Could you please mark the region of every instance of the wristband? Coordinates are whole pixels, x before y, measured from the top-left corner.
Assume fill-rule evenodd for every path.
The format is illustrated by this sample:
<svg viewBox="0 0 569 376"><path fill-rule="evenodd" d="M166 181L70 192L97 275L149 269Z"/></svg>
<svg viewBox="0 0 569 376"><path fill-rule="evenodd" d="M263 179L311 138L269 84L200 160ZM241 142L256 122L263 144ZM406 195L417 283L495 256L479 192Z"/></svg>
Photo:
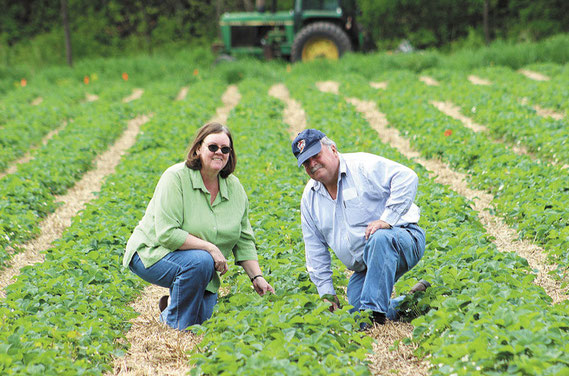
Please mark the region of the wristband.
<svg viewBox="0 0 569 376"><path fill-rule="evenodd" d="M260 274L258 275L253 276L255 277L250 278L252 283L253 282L255 282L253 281L259 277L264 277Z"/></svg>

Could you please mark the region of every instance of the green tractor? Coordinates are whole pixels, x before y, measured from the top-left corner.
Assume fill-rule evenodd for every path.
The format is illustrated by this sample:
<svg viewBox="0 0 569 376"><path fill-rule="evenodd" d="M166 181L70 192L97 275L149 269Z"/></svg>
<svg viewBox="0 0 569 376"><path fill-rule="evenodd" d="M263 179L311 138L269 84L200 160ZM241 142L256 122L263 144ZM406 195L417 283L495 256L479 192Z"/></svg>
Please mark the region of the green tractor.
<svg viewBox="0 0 569 376"><path fill-rule="evenodd" d="M276 58L290 58L292 62L301 61L307 61L319 58L337 59L346 52L363 47L363 34L356 22L356 7L355 0L295 0L294 10L286 11L276 11L276 0L273 0L270 11L264 11L264 1L257 1L257 12L224 13L220 20L221 33L223 42L223 52L231 56L248 55L253 54L267 59Z"/></svg>

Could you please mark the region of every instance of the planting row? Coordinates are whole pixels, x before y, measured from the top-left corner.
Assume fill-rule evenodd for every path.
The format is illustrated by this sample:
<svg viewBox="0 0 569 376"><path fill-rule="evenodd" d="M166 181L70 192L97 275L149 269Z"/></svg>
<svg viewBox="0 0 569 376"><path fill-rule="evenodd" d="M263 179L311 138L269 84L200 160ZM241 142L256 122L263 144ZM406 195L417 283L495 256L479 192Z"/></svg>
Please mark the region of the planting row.
<svg viewBox="0 0 569 376"><path fill-rule="evenodd" d="M512 144L520 144L527 148L534 155L545 160L553 161L562 165L569 163L569 148L567 144L569 137L569 119L554 119L538 115L533 108L522 103L523 94L515 83L528 80L517 73L517 81L512 77L511 85L507 87L500 87L496 85L482 86L468 83L466 73L444 70L435 70L428 73L439 81L442 85L427 88L432 100L444 101L449 100L460 107L463 114L486 127L492 138L503 139ZM565 89L565 94L569 94L569 89Z"/></svg>
<svg viewBox="0 0 569 376"><path fill-rule="evenodd" d="M84 103L69 123L45 145L32 153L32 160L19 166L17 172L7 175L0 180L0 265L5 262L19 245L37 235L39 229L38 225L42 218L54 211L57 206L54 195L60 195L73 185L93 164L94 158L108 147L125 129L128 120L134 117L130 104L102 99L92 103Z"/></svg>
<svg viewBox="0 0 569 376"><path fill-rule="evenodd" d="M2 150L0 157L0 172L5 170L9 163L21 156L32 146L37 145L48 132L57 128L67 119L73 116L73 109L83 97L82 90L67 87L63 88L54 88L51 94L39 96L35 92L30 100L24 91L32 91L23 89L12 92L4 97L0 105L0 146ZM42 99L34 105L29 103L38 98Z"/></svg>
<svg viewBox="0 0 569 376"><path fill-rule="evenodd" d="M269 85L258 79L247 79L238 86L243 98L228 121L234 134L239 163L237 175L248 193L251 207L250 219L255 232L260 262L265 276L277 291L275 296L260 297L253 291L249 278L235 267L231 267L229 275L223 276L223 284L232 287L229 295L221 298L212 319L204 324L204 338L199 347L201 351L192 355L193 375L225 373L242 375L277 374L304 375L322 374L337 375L359 375L369 373L363 361L371 346L370 339L354 331L356 325L353 317L344 310L337 314L330 313L327 305L320 300L306 273L300 224L299 201L306 178L303 171L296 167L295 159L290 152L290 139L287 132L288 126L283 123L283 104L268 96ZM338 286L346 286L347 282L342 272L338 268L333 274Z"/></svg>
<svg viewBox="0 0 569 376"><path fill-rule="evenodd" d="M0 373L7 375L43 374L47 375L76 374L99 374L110 368L111 356L122 354L124 334L129 327L128 320L135 315L127 303L134 299L142 287L141 281L120 265L127 238L141 217L161 172L170 165L183 159L185 149L193 132L214 113L224 87L219 81L209 81L191 89L184 102L173 102L156 93L170 93L174 97L179 87L177 83L161 83L155 86L149 84L145 93L146 105L155 110L155 116L144 126L136 144L120 163L115 173L108 177L97 199L90 203L47 253L45 262L22 269L22 274L6 289L7 297L0 305L1 314L4 319L0 332Z"/></svg>
<svg viewBox="0 0 569 376"><path fill-rule="evenodd" d="M310 126L317 126L339 143L340 152L368 151L400 162L413 168L420 176L418 199L422 217L420 224L427 231L427 250L422 261L396 285L399 291L408 291L416 279L425 278L433 282L433 287L416 303L410 297L403 305L413 312L430 310L427 314L413 321L415 339L420 342L419 355L430 353L433 374L500 374L505 373L530 374L558 374L569 365L569 357L565 354L568 348L564 338L569 330L566 302L552 307L543 289L531 283L535 276L528 270L526 261L513 253L500 253L489 240L468 201L430 179L424 168L407 159L391 148L378 142L376 134L356 111L340 97L319 92L304 74L286 81L294 97L302 103ZM401 107L397 113L404 113L407 108Z"/></svg>
<svg viewBox="0 0 569 376"><path fill-rule="evenodd" d="M496 67L479 69L473 72L481 77L491 81L493 85L516 93L522 97L527 99L532 104L562 112L569 116L569 103L567 103L567 98L569 94L569 64L562 65L548 64L539 64L541 65L529 66L527 68L544 74L551 80L539 81L524 77L520 74L509 69L501 67Z"/></svg>
<svg viewBox="0 0 569 376"><path fill-rule="evenodd" d="M533 161L530 157L516 154L500 143L495 143L482 133L477 133L465 127L457 120L445 115L429 103L430 93L414 74L400 71L387 73L377 79L389 81L389 90L381 91L371 88L362 77L354 75L343 80L342 91L347 95L375 101L380 111L386 113L389 123L409 138L412 146L427 158L439 158L456 170L467 173L474 188L486 191L494 195L493 203L497 211L511 227L517 230L522 237L533 240L542 245L561 267L560 274L569 264L569 255L565 252L569 245L568 209L569 205L569 177L566 172L557 167Z"/></svg>

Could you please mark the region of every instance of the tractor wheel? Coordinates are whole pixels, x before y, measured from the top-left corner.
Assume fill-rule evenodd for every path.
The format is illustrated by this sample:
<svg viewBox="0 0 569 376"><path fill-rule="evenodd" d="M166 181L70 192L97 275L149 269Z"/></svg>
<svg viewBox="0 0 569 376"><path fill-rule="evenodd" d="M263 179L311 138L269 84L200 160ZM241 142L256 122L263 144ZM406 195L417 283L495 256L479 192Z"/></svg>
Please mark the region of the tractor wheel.
<svg viewBox="0 0 569 376"><path fill-rule="evenodd" d="M293 62L298 61L309 61L318 58L324 58L336 60L347 51L351 51L352 47L351 42L347 34L339 27L333 23L325 22L315 22L305 27L298 32L293 42L291 52L291 59Z"/></svg>

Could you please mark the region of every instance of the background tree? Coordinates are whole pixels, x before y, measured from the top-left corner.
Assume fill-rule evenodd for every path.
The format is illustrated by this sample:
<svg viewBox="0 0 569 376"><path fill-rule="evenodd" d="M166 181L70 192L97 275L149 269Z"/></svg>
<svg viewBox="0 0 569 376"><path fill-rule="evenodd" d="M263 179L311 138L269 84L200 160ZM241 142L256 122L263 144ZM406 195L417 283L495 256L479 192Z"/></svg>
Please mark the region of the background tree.
<svg viewBox="0 0 569 376"><path fill-rule="evenodd" d="M61 0L61 14L63 26L64 27L65 39L66 59L69 66L73 66L72 59L72 51L71 36L70 32L68 15L67 0Z"/></svg>

